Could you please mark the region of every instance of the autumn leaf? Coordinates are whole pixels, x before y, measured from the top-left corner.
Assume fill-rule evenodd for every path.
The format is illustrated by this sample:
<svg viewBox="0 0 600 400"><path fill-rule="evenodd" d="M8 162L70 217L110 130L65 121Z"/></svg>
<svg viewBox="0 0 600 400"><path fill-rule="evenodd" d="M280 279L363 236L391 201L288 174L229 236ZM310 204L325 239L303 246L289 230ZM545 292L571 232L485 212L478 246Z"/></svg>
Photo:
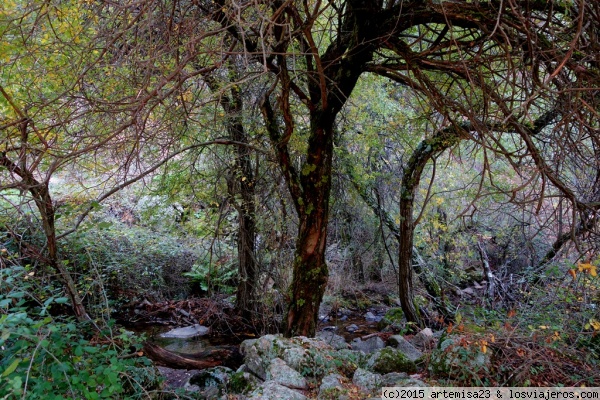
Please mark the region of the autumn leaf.
<svg viewBox="0 0 600 400"><path fill-rule="evenodd" d="M575 281L576 277L577 274L575 269L569 269L568 273L569 273Z"/></svg>
<svg viewBox="0 0 600 400"><path fill-rule="evenodd" d="M596 277L597 275L597 267L593 265L590 263L578 263L578 268L580 272L587 271L591 276Z"/></svg>

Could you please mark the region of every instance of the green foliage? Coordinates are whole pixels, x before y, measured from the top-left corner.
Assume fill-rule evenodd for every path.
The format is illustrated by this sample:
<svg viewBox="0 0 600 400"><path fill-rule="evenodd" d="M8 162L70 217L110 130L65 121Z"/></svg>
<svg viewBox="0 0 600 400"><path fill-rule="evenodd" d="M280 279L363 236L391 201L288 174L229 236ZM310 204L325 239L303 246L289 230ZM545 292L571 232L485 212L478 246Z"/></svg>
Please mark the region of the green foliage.
<svg viewBox="0 0 600 400"><path fill-rule="evenodd" d="M65 297L50 297L41 305L31 306L30 286L25 268L17 266L0 269L0 323L1 329L0 346L3 350L3 356L0 362L0 399L10 399L20 397L31 399L118 399L149 398L148 390L158 386L159 378L149 360L144 357L122 357L139 349L141 342L124 331L112 337L109 331L101 332L99 336L92 336L91 326L87 323L77 323L69 318L56 319L47 315L48 308L67 302Z"/></svg>
<svg viewBox="0 0 600 400"><path fill-rule="evenodd" d="M232 262L218 263L203 262L201 263L195 263L189 272L186 272L182 275L189 277L195 282L197 282L202 290L206 292L211 292L214 290L225 293L230 294L234 292L235 288L233 285L237 272L236 264Z"/></svg>
<svg viewBox="0 0 600 400"><path fill-rule="evenodd" d="M120 223L114 223L108 228L83 230L66 238L62 246L63 257L70 259L75 268L88 277L97 273L113 294L144 296L159 298L164 296L173 297L186 294L189 290L189 280L184 277L183 273L190 270L197 256L179 242L176 236L159 233L137 226L130 226ZM83 279L83 284L89 286L85 289L92 291L91 287L96 281Z"/></svg>

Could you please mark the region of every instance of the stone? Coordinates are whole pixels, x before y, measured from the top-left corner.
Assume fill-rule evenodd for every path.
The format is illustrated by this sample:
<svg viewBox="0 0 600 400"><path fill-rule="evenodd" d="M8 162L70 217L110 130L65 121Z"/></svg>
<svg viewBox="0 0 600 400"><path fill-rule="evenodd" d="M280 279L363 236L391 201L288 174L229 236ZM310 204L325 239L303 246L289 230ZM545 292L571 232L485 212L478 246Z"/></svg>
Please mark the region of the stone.
<svg viewBox="0 0 600 400"><path fill-rule="evenodd" d="M411 341L413 345L419 348L423 349L432 347L434 340L435 342L433 331L429 328L425 328L419 332L415 335Z"/></svg>
<svg viewBox="0 0 600 400"><path fill-rule="evenodd" d="M389 309L378 324L378 328L381 330L389 326L391 326L396 329L400 329L402 327L404 320L404 313L401 308L397 307Z"/></svg>
<svg viewBox="0 0 600 400"><path fill-rule="evenodd" d="M386 374L382 376L382 387L391 387L400 386L400 384L399 383L404 381L409 378L409 374L402 372L392 372Z"/></svg>
<svg viewBox="0 0 600 400"><path fill-rule="evenodd" d="M251 392L247 400L280 400L284 399L289 400L308 400L308 398L302 394L285 386L281 385L274 381L266 381L261 385Z"/></svg>
<svg viewBox="0 0 600 400"><path fill-rule="evenodd" d="M471 296L474 295L474 290L471 288L466 288L461 291L463 292L461 293L466 294Z"/></svg>
<svg viewBox="0 0 600 400"><path fill-rule="evenodd" d="M177 328L167 332L160 334L160 337L166 338L189 339L205 335L209 333L210 329L204 326L198 324L194 324L196 325L185 327Z"/></svg>
<svg viewBox="0 0 600 400"><path fill-rule="evenodd" d="M280 358L273 358L271 362L267 376L267 380L272 380L281 385L293 389L307 389L308 385L306 379L298 372L290 367Z"/></svg>
<svg viewBox="0 0 600 400"><path fill-rule="evenodd" d="M367 367L372 371L383 374L393 372L399 372L414 373L417 369L415 363L407 358L400 350L389 347L377 351L371 356L367 362Z"/></svg>
<svg viewBox="0 0 600 400"><path fill-rule="evenodd" d="M413 362L422 357L423 353L408 341L401 335L393 335L388 340L388 344L395 347L403 353L407 358Z"/></svg>
<svg viewBox="0 0 600 400"><path fill-rule="evenodd" d="M384 317L375 315L371 312L367 312L365 315L365 317L366 321L371 322L378 322Z"/></svg>
<svg viewBox="0 0 600 400"><path fill-rule="evenodd" d="M369 354L374 352L385 347L385 344L379 336L375 336L363 341L359 338L354 339L351 344L352 350L361 351L365 353L365 354Z"/></svg>
<svg viewBox="0 0 600 400"><path fill-rule="evenodd" d="M322 331L317 333L316 337L327 343L337 350L350 348L350 346L345 340L342 336L337 335L333 332L329 331Z"/></svg>
<svg viewBox="0 0 600 400"><path fill-rule="evenodd" d="M216 387L226 385L229 380L229 376L234 372L229 368L222 366L216 366L218 367L209 368L202 370L195 374L189 379L189 384L196 385L202 389L209 387Z"/></svg>
<svg viewBox="0 0 600 400"><path fill-rule="evenodd" d="M243 370L238 369L235 373L231 375L228 382L227 387L228 392L236 394L245 394L253 390L260 385L261 381L257 377L251 373Z"/></svg>
<svg viewBox="0 0 600 400"><path fill-rule="evenodd" d="M413 387L411 386L420 387L428 387L423 381L413 378L412 378L405 373L399 373L394 372L383 375L382 380L382 387Z"/></svg>
<svg viewBox="0 0 600 400"><path fill-rule="evenodd" d="M343 387L342 383L344 379L344 377L338 374L330 374L328 375L327 375L322 379L321 384L319 390L322 391L335 388L341 388Z"/></svg>
<svg viewBox="0 0 600 400"><path fill-rule="evenodd" d="M368 392L372 392L379 389L382 383L382 376L379 374L371 372L362 368L358 368L355 372L353 378L353 384L357 386L362 390Z"/></svg>
<svg viewBox="0 0 600 400"><path fill-rule="evenodd" d="M346 331L351 332L351 333L356 331L360 328L355 324L351 324L346 327Z"/></svg>

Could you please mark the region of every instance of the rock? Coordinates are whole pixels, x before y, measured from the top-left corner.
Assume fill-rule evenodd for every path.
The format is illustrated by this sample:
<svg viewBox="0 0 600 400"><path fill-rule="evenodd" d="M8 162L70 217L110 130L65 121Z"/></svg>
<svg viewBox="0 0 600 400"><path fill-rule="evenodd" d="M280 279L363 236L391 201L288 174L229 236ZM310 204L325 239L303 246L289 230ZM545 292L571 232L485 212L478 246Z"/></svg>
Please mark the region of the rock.
<svg viewBox="0 0 600 400"><path fill-rule="evenodd" d="M433 332L430 328L425 328L419 332L415 335L411 341L413 345L421 349L427 349L432 347L435 340Z"/></svg>
<svg viewBox="0 0 600 400"><path fill-rule="evenodd" d="M308 385L306 379L298 372L290 367L280 358L273 358L271 362L269 370L267 374L267 379L272 380L281 385L293 389L307 389Z"/></svg>
<svg viewBox="0 0 600 400"><path fill-rule="evenodd" d="M384 317L375 315L371 312L367 312L365 315L365 317L366 321L371 322L378 322Z"/></svg>
<svg viewBox="0 0 600 400"><path fill-rule="evenodd" d="M317 400L345 400L349 399L347 394L348 390L344 387L342 383L344 379L341 375L335 374L331 374L324 377L320 386L318 395Z"/></svg>
<svg viewBox="0 0 600 400"><path fill-rule="evenodd" d="M398 383L409 379L409 375L407 373L403 372L392 372L386 374L382 376L382 387L389 387L402 386Z"/></svg>
<svg viewBox="0 0 600 400"><path fill-rule="evenodd" d="M367 362L367 367L372 371L383 374L393 372L399 372L414 373L417 369L415 363L406 357L400 350L389 347L386 347L375 352Z"/></svg>
<svg viewBox="0 0 600 400"><path fill-rule="evenodd" d="M379 389L381 387L382 379L381 375L376 373L371 372L361 368L358 368L355 372L353 378L353 383L364 391L368 392L372 392Z"/></svg>
<svg viewBox="0 0 600 400"><path fill-rule="evenodd" d="M266 381L261 385L251 392L247 400L279 400L283 399L290 400L308 400L308 398L302 394L296 391L284 386L279 384L274 381Z"/></svg>
<svg viewBox="0 0 600 400"><path fill-rule="evenodd" d="M393 335L388 340L388 344L392 345L402 352L408 359L414 362L418 359L424 354L414 346L401 335Z"/></svg>
<svg viewBox="0 0 600 400"><path fill-rule="evenodd" d="M209 387L216 387L226 385L229 380L230 375L234 373L230 368L219 366L218 367L210 368L200 371L189 378L189 384L196 385L202 389Z"/></svg>
<svg viewBox="0 0 600 400"><path fill-rule="evenodd" d="M381 330L389 326L391 326L396 329L400 329L402 327L404 319L404 313L401 308L397 307L389 309L381 320L378 324L378 328Z"/></svg>
<svg viewBox="0 0 600 400"><path fill-rule="evenodd" d="M346 331L351 332L351 333L356 331L360 328L355 324L352 324L346 327Z"/></svg>
<svg viewBox="0 0 600 400"><path fill-rule="evenodd" d="M384 348L385 344L379 336L375 336L363 341L359 338L356 338L352 341L351 346L353 350L365 352L363 353L368 354L375 352L376 350Z"/></svg>
<svg viewBox="0 0 600 400"><path fill-rule="evenodd" d="M334 388L341 388L343 387L342 383L344 379L344 377L338 374L330 374L328 375L327 375L322 379L321 384L319 390L321 391Z"/></svg>
<svg viewBox="0 0 600 400"><path fill-rule="evenodd" d="M316 337L322 340L330 345L337 350L350 348L350 346L345 340L342 336L337 335L330 331L322 331L317 333Z"/></svg>
<svg viewBox="0 0 600 400"><path fill-rule="evenodd" d="M245 394L255 389L261 383L257 377L251 373L240 369L230 376L227 386L228 393L241 394Z"/></svg>
<svg viewBox="0 0 600 400"><path fill-rule="evenodd" d="M420 387L428 387L423 381L413 378L409 377L406 373L399 373L394 372L383 375L382 380L382 387L413 387L411 386Z"/></svg>
<svg viewBox="0 0 600 400"><path fill-rule="evenodd" d="M165 338L190 339L208 334L210 330L206 327L198 324L194 324L196 325L185 327L177 328L172 330L165 333L160 334L160 337Z"/></svg>
<svg viewBox="0 0 600 400"><path fill-rule="evenodd" d="M462 294L466 294L471 296L474 295L474 290L471 288L466 288L462 290Z"/></svg>

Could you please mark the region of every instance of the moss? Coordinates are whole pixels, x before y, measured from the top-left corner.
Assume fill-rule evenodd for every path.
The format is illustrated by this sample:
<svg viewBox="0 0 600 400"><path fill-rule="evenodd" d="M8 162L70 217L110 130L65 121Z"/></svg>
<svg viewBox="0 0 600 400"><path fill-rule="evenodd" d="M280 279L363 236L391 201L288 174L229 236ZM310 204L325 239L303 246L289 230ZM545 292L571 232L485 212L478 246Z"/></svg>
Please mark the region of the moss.
<svg viewBox="0 0 600 400"><path fill-rule="evenodd" d="M253 389L253 385L251 381L244 375L244 372L237 372L232 374L228 382L228 390L233 393L240 394L247 393Z"/></svg>
<svg viewBox="0 0 600 400"><path fill-rule="evenodd" d="M382 319L378 324L378 328L383 329L388 326L391 325L399 328L401 325L404 317L404 313L401 308L397 307L393 307L395 308L390 308Z"/></svg>
<svg viewBox="0 0 600 400"><path fill-rule="evenodd" d="M387 347L374 355L369 362L371 369L375 372L384 374L392 372L400 372L413 373L417 370L414 362L410 360L399 350Z"/></svg>

